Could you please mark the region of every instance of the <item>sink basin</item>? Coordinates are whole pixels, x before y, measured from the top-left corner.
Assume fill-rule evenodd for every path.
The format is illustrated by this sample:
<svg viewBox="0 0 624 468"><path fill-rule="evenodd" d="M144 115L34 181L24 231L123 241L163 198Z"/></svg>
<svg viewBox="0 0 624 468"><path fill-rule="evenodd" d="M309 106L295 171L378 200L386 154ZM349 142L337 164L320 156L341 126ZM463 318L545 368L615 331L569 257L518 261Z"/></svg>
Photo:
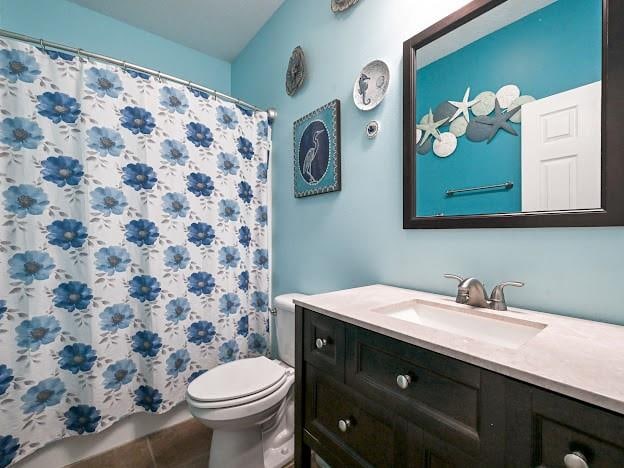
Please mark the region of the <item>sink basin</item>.
<svg viewBox="0 0 624 468"><path fill-rule="evenodd" d="M523 320L495 314L486 309L472 308L464 306L458 306L453 303L445 304L422 300L413 300L376 309L375 312L382 313L393 318L492 344L508 348L516 349L520 347L544 329L547 325L540 323Z"/></svg>

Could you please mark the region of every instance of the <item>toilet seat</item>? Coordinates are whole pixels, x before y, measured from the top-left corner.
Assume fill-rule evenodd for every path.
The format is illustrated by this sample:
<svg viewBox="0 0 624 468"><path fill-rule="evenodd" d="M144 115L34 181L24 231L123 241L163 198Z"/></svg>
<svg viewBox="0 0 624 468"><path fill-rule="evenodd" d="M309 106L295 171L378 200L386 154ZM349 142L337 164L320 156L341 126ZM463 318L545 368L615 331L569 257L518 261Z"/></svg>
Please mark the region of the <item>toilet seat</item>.
<svg viewBox="0 0 624 468"><path fill-rule="evenodd" d="M288 374L285 372L280 380L271 386L257 393L238 398L234 398L229 400L215 401L206 401L196 400L189 395L187 395L187 399L195 408L209 409L226 408L243 405L257 401L277 391L287 381Z"/></svg>
<svg viewBox="0 0 624 468"><path fill-rule="evenodd" d="M283 403L286 396L291 389L295 378L293 369L286 373L283 383L274 390L263 397L250 402L233 406L227 406L227 403L221 402L219 407L216 402L199 402L190 398L188 394L186 399L191 413L197 418L204 421L208 421L207 425L212 428L222 428L224 424L230 427L235 427L239 428L243 425L250 424L250 421L262 421L268 416L275 412L276 408ZM201 406L210 403L216 407L205 408Z"/></svg>
<svg viewBox="0 0 624 468"><path fill-rule="evenodd" d="M277 384L285 376L286 368L263 356L243 359L221 365L206 372L194 380L187 388L187 394L190 399L200 402L224 402L255 395Z"/></svg>

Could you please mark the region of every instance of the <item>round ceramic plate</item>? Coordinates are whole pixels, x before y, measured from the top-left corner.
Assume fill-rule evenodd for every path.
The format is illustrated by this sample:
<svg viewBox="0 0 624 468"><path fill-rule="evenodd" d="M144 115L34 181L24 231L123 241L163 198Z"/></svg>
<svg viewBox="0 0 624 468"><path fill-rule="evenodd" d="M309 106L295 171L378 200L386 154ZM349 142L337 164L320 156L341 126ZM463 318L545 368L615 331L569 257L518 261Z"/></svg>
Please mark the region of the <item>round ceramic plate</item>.
<svg viewBox="0 0 624 468"><path fill-rule="evenodd" d="M287 93L290 97L294 95L302 85L305 79L305 58L303 50L299 45L293 51L289 60L285 83Z"/></svg>
<svg viewBox="0 0 624 468"><path fill-rule="evenodd" d="M358 1L359 0L332 0L331 3L331 8L334 13L337 13L346 10L351 7L355 5Z"/></svg>
<svg viewBox="0 0 624 468"><path fill-rule="evenodd" d="M354 84L353 95L354 102L357 108L364 111L368 111L374 109L383 101L389 85L390 75L389 69L386 63L380 60L375 60L364 67L358 76Z"/></svg>

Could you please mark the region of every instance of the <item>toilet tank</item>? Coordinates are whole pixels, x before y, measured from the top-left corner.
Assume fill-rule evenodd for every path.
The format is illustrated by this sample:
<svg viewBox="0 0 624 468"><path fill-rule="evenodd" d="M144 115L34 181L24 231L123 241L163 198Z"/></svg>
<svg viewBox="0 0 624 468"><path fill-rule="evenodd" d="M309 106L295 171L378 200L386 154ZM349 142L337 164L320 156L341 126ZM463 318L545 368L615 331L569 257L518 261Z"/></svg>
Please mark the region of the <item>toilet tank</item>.
<svg viewBox="0 0 624 468"><path fill-rule="evenodd" d="M273 304L276 309L276 314L274 319L275 329L276 346L278 358L292 367L295 365L295 306L292 299L298 299L305 298L307 295L296 293L281 295L276 297Z"/></svg>

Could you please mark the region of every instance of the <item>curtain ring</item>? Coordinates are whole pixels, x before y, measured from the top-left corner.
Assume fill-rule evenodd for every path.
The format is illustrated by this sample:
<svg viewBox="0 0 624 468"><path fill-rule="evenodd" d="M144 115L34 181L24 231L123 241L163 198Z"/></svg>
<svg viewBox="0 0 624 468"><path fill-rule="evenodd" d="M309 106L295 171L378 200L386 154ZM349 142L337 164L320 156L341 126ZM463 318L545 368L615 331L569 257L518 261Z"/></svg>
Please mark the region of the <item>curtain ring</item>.
<svg viewBox="0 0 624 468"><path fill-rule="evenodd" d="M127 72L127 63L128 62L124 61L122 63L122 69Z"/></svg>
<svg viewBox="0 0 624 468"><path fill-rule="evenodd" d="M77 55L79 59L81 62L85 62L85 60L83 56L82 57L83 51L84 50L80 48L78 49L77 50Z"/></svg>
<svg viewBox="0 0 624 468"><path fill-rule="evenodd" d="M162 75L161 71L158 71L156 77L158 81L162 83Z"/></svg>
<svg viewBox="0 0 624 468"><path fill-rule="evenodd" d="M213 90L213 98L216 102L217 98L217 91L215 90Z"/></svg>
<svg viewBox="0 0 624 468"><path fill-rule="evenodd" d="M188 81L187 85L188 89L192 91L192 89L193 89L191 80L188 80Z"/></svg>
<svg viewBox="0 0 624 468"><path fill-rule="evenodd" d="M47 52L46 45L45 46L45 42L41 37L40 42L40 47L44 50L42 51Z"/></svg>

